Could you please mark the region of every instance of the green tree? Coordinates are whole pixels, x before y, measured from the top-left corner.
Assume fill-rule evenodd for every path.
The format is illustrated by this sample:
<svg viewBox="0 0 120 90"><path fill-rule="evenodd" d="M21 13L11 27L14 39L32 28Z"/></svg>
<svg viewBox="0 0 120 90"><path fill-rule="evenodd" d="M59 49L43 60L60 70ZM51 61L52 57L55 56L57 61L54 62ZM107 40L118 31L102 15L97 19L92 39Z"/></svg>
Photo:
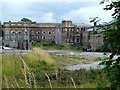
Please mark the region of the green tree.
<svg viewBox="0 0 120 90"><path fill-rule="evenodd" d="M106 42L107 40L108 45L107 45L110 49L112 53L109 58L109 60L106 60L101 63L101 64L105 65L105 68L104 69L107 74L109 82L110 82L110 88L113 90L113 89L115 90L119 87L120 89L120 1L114 1L112 2L110 3L112 4L107 5L105 9L104 7L104 10L110 10L114 9L114 13L112 14L113 18L113 21L102 26L102 28L105 30L104 34ZM117 56L117 57L115 60L114 57Z"/></svg>
<svg viewBox="0 0 120 90"><path fill-rule="evenodd" d="M24 18L20 20L23 22L33 22L31 20L27 18Z"/></svg>

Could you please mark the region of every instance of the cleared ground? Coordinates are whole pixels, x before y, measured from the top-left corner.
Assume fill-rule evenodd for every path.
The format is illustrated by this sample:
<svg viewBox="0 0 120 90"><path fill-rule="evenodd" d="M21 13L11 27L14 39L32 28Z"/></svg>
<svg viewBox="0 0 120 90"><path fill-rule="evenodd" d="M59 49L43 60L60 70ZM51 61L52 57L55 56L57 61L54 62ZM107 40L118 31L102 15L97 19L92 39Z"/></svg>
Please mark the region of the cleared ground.
<svg viewBox="0 0 120 90"><path fill-rule="evenodd" d="M48 50L47 52L53 55L54 59L55 57L57 61L62 69L72 70L87 69L87 70L92 68L93 69L103 68L103 66L99 66L99 64L103 59L108 58L108 57L110 54L111 53L107 53L105 54L101 52L100 53L96 52L74 52L62 50Z"/></svg>

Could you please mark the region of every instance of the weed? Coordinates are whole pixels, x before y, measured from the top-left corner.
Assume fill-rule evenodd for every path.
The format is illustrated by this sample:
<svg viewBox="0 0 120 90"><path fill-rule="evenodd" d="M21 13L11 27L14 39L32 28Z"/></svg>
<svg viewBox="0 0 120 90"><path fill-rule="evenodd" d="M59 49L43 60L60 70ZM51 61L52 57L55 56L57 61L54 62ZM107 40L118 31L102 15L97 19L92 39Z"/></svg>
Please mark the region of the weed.
<svg viewBox="0 0 120 90"><path fill-rule="evenodd" d="M21 56L15 55L7 55L3 54L2 63L3 69L2 67L3 76L5 77L2 77L3 85L2 87L9 88L47 88L68 88L73 88L83 87L81 88L88 87L94 87L95 89L96 84L99 83L100 79L103 78L104 81L106 79L102 77L106 77L102 74L102 70L92 70L88 71L84 70L78 70L72 71L61 69L61 67L57 66L62 64L58 64L59 62L59 60L55 60L52 55L48 54L46 51L39 49L38 50L34 49L33 51L26 54L20 55ZM76 59L73 61L79 61L78 59L82 60L80 56L68 56L64 55L62 56L55 56L61 59L70 59L68 61L71 59ZM65 60L61 61L65 64Z"/></svg>

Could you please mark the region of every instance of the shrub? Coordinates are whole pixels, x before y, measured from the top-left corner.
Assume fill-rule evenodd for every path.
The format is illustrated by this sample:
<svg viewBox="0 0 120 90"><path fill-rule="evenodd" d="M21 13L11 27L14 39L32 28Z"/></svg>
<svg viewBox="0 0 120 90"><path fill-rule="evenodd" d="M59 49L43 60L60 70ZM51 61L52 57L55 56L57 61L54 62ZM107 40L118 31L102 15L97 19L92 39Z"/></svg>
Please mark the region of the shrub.
<svg viewBox="0 0 120 90"><path fill-rule="evenodd" d="M106 47L102 46L104 47L100 47L95 50L97 52L110 52L110 49Z"/></svg>
<svg viewBox="0 0 120 90"><path fill-rule="evenodd" d="M55 42L56 41L47 40L45 40L40 43L44 46L49 46L56 45Z"/></svg>

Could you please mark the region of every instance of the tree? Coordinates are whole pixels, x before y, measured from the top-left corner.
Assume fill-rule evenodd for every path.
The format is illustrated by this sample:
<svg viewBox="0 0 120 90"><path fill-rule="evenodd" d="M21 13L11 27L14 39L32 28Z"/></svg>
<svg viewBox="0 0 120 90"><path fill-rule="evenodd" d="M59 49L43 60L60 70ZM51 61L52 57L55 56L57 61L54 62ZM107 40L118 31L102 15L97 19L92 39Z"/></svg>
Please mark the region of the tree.
<svg viewBox="0 0 120 90"><path fill-rule="evenodd" d="M101 21L100 20L99 17L96 17L92 18L88 18L91 19L90 22L91 24L93 22L94 23L93 32L96 31L97 22Z"/></svg>
<svg viewBox="0 0 120 90"><path fill-rule="evenodd" d="M24 18L20 20L23 22L33 22L31 20L27 18Z"/></svg>
<svg viewBox="0 0 120 90"><path fill-rule="evenodd" d="M107 5L105 9L104 7L104 10L110 10L114 9L114 13L112 15L114 20L110 23L103 25L103 27L101 27L105 30L104 34L106 42L107 40L108 46L110 49L112 53L109 58L109 60L106 60L101 63L101 64L105 65L105 68L104 69L107 74L109 82L110 82L110 88L113 89L114 87L114 90L118 88L116 87L120 87L120 1L113 1L115 2L111 2L111 4ZM115 59L114 58L115 56L119 56Z"/></svg>

